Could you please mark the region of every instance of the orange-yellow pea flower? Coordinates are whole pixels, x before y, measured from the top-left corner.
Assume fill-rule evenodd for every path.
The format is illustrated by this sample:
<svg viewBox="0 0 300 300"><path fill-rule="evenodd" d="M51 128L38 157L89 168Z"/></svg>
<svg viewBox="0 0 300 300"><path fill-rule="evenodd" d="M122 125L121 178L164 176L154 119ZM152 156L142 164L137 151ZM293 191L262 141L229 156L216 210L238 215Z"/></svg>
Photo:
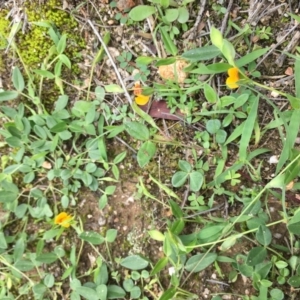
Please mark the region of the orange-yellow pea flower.
<svg viewBox="0 0 300 300"><path fill-rule="evenodd" d="M233 89L238 88L238 84L236 83L240 80L239 76L239 72L238 68L234 67L229 69L228 70L228 76L229 76L226 80L226 84L229 88Z"/></svg>
<svg viewBox="0 0 300 300"><path fill-rule="evenodd" d="M150 96L148 96L140 94L140 96L139 94L136 98L135 96L135 101L137 104L142 106L148 103L150 98Z"/></svg>
<svg viewBox="0 0 300 300"><path fill-rule="evenodd" d="M54 222L57 225L59 225L66 228L70 227L71 224L70 223L73 218L73 217L65 212L62 212L56 216Z"/></svg>

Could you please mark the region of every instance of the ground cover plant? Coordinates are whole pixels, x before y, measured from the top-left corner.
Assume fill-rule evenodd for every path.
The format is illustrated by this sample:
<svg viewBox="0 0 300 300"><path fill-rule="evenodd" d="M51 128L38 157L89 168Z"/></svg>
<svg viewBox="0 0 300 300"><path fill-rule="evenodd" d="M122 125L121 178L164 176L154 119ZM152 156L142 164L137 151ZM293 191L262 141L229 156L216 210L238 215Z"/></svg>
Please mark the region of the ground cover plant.
<svg viewBox="0 0 300 300"><path fill-rule="evenodd" d="M233 1L184 1L154 0L141 3L130 1L99 1L75 2L50 1L45 5L36 0L36 6L25 1L8 1L0 6L1 87L0 94L0 157L0 299L84 299L91 300L114 299L210 299L277 300L298 298L300 285L299 230L300 226L299 195L299 166L300 88L297 84L300 77L299 19L297 3L233 3ZM24 45L32 45L31 53ZM269 18L273 12L278 18Z"/></svg>

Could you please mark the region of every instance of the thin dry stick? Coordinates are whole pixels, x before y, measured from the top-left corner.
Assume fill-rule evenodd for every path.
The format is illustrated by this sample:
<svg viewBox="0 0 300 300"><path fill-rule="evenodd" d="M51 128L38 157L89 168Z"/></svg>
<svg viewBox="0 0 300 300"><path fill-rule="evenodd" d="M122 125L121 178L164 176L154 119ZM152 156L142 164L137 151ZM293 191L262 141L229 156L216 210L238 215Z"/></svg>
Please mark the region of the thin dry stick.
<svg viewBox="0 0 300 300"><path fill-rule="evenodd" d="M286 52L290 52L297 44L300 39L300 31L297 31L294 35L290 42L289 43L284 49L282 54L276 59L275 63L280 67L282 66L286 57Z"/></svg>
<svg viewBox="0 0 300 300"><path fill-rule="evenodd" d="M101 43L102 46L111 62L112 65L118 78L121 85L124 91L124 93L131 106L132 104L132 100L128 92L124 82L119 72L107 47L100 35L97 31L93 24L90 20L86 21L88 22L94 32L94 33L98 39Z"/></svg>
<svg viewBox="0 0 300 300"><path fill-rule="evenodd" d="M259 61L256 67L258 67L272 52L281 44L285 41L286 37L290 35L298 26L300 24L297 24L289 30L280 40L275 46L271 48L269 52Z"/></svg>
<svg viewBox="0 0 300 300"><path fill-rule="evenodd" d="M233 0L230 0L227 8L226 13L222 22L221 31L221 32L224 37L224 33L227 26L227 22L231 9L233 2Z"/></svg>
<svg viewBox="0 0 300 300"><path fill-rule="evenodd" d="M204 10L206 4L206 0L201 0L200 6L195 22L193 26L190 30L183 34L183 38L189 37L187 38L191 39L194 39L196 35L197 29L201 20Z"/></svg>

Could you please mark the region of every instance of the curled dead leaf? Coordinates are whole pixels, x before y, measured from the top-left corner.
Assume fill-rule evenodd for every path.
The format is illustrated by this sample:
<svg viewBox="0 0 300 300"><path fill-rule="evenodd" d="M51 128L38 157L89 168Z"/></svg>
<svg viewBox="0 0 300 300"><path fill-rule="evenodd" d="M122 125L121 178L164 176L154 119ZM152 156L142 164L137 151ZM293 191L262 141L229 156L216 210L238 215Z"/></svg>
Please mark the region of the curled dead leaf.
<svg viewBox="0 0 300 300"><path fill-rule="evenodd" d="M178 60L172 64L168 65L159 66L159 70L158 71L160 76L164 79L168 79L177 81L179 83L183 83L186 78L187 78L187 74L184 70L185 66L186 68L188 64L186 61L182 60Z"/></svg>
<svg viewBox="0 0 300 300"><path fill-rule="evenodd" d="M286 185L286 190L291 190L292 189L294 185L294 181L291 181L290 183Z"/></svg>
<svg viewBox="0 0 300 300"><path fill-rule="evenodd" d="M49 161L44 161L42 165L43 168L48 169L52 169L52 167L51 163L47 162Z"/></svg>
<svg viewBox="0 0 300 300"><path fill-rule="evenodd" d="M292 75L293 75L293 71L292 67L289 67L285 70L285 74L289 76Z"/></svg>

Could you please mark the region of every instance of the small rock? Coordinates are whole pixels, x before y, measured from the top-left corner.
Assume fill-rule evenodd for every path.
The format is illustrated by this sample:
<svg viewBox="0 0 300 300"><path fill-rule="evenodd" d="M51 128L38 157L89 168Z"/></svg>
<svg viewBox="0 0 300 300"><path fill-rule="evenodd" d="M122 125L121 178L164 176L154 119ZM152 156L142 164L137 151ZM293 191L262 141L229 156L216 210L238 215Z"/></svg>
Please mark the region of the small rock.
<svg viewBox="0 0 300 300"><path fill-rule="evenodd" d="M106 223L106 219L102 216L100 216L98 220L98 224L101 226L104 226Z"/></svg>
<svg viewBox="0 0 300 300"><path fill-rule="evenodd" d="M121 11L127 10L135 6L136 5L135 1L131 0L120 0L118 1L117 2L117 8Z"/></svg>

